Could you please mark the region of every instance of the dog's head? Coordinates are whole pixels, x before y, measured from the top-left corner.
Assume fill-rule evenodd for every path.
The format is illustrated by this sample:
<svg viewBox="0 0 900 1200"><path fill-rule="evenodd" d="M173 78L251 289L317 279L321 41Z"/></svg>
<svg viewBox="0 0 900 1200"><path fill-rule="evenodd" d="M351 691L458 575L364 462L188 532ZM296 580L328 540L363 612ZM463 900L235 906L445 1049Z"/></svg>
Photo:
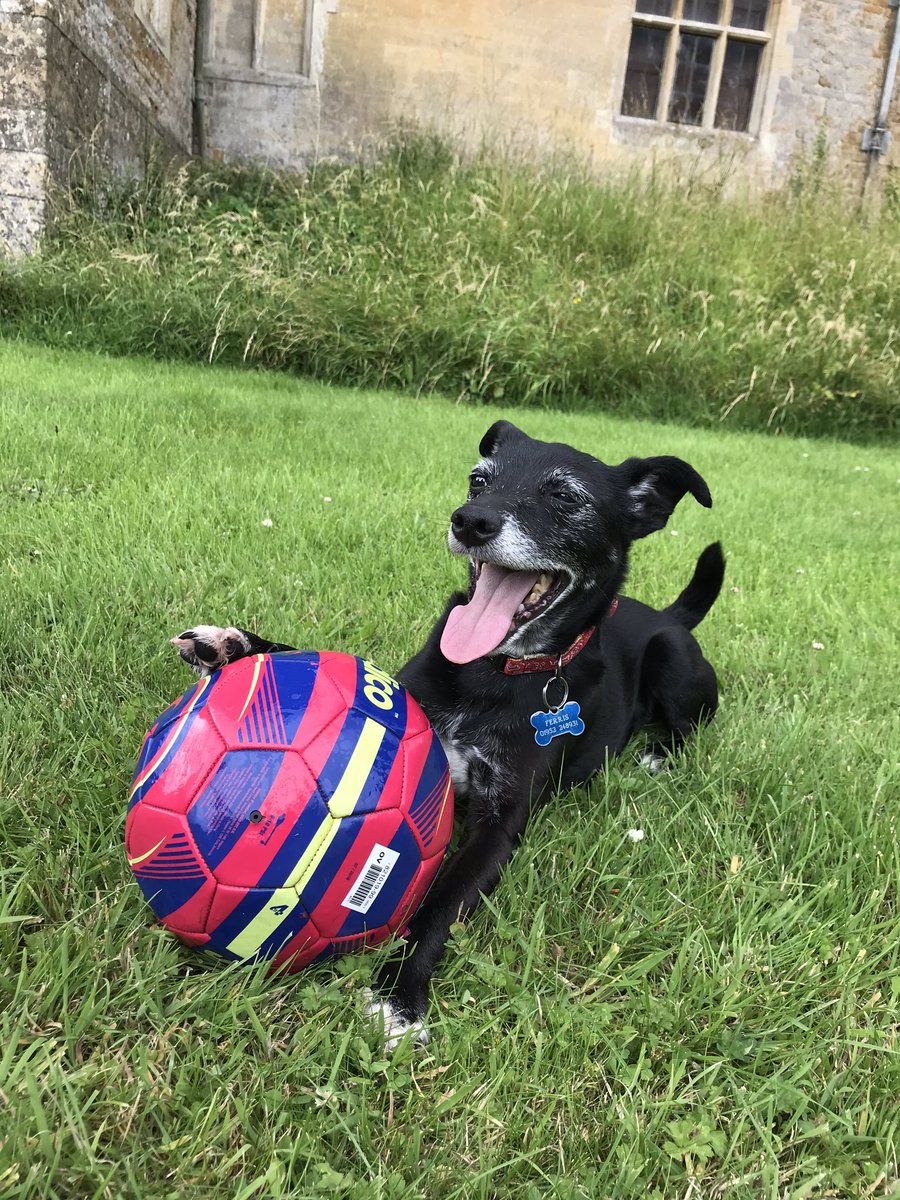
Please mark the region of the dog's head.
<svg viewBox="0 0 900 1200"><path fill-rule="evenodd" d="M561 653L582 632L596 622L607 610L626 574L628 549L632 541L664 527L675 506L688 491L705 507L712 506L707 484L691 466L676 457L634 458L612 467L567 445L534 440L506 421L498 421L487 432L479 445L482 457L471 473L468 500L453 513L448 538L452 553L469 556L469 602L451 610L440 645L449 660L463 663L490 654L518 656Z"/></svg>

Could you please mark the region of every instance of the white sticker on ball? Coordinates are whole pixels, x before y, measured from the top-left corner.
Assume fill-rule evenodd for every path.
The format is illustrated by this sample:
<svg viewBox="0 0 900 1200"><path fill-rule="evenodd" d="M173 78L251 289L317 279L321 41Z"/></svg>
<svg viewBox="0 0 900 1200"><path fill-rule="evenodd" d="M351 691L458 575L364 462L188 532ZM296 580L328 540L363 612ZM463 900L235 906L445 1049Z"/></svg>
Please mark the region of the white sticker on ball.
<svg viewBox="0 0 900 1200"><path fill-rule="evenodd" d="M367 913L378 896L400 856L398 852L376 843L349 893L342 902L343 907L362 913Z"/></svg>

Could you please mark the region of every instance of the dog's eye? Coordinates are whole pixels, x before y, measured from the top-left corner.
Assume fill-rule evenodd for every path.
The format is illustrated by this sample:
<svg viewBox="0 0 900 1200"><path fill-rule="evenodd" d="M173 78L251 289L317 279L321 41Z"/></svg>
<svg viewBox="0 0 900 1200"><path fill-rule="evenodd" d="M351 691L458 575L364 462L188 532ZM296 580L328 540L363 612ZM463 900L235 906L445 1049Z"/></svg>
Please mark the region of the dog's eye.
<svg viewBox="0 0 900 1200"><path fill-rule="evenodd" d="M478 473L473 473L470 477L469 481L470 485L470 489L473 493L482 491L486 488L488 482L485 476Z"/></svg>
<svg viewBox="0 0 900 1200"><path fill-rule="evenodd" d="M556 501L565 506L572 506L579 503L579 497L572 491L568 489L557 487L551 493L552 498Z"/></svg>

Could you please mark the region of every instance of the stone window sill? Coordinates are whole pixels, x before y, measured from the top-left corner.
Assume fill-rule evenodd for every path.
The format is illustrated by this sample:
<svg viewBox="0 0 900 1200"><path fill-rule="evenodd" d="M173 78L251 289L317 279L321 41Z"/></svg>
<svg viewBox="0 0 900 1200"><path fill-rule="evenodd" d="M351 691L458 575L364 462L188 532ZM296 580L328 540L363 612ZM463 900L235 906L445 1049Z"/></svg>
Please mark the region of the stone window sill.
<svg viewBox="0 0 900 1200"><path fill-rule="evenodd" d="M616 130L629 133L638 133L652 137L656 136L679 137L692 140L726 139L752 145L758 141L758 134L747 131L739 131L693 125L619 115L614 117L613 125Z"/></svg>
<svg viewBox="0 0 900 1200"><path fill-rule="evenodd" d="M216 80L278 87L301 88L315 88L315 83L307 75L273 72L261 69L230 67L215 62L208 62L203 65L203 77L208 80Z"/></svg>

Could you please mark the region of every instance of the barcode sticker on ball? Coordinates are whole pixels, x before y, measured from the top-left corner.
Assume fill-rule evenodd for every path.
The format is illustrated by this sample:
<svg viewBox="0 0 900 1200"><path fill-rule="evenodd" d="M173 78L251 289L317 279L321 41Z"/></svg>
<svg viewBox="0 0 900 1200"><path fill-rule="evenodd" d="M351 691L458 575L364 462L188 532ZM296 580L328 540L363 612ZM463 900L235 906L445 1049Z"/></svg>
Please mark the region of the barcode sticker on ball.
<svg viewBox="0 0 900 1200"><path fill-rule="evenodd" d="M342 903L343 907L362 913L367 913L382 889L399 857L398 852L376 843L364 865L351 890Z"/></svg>

